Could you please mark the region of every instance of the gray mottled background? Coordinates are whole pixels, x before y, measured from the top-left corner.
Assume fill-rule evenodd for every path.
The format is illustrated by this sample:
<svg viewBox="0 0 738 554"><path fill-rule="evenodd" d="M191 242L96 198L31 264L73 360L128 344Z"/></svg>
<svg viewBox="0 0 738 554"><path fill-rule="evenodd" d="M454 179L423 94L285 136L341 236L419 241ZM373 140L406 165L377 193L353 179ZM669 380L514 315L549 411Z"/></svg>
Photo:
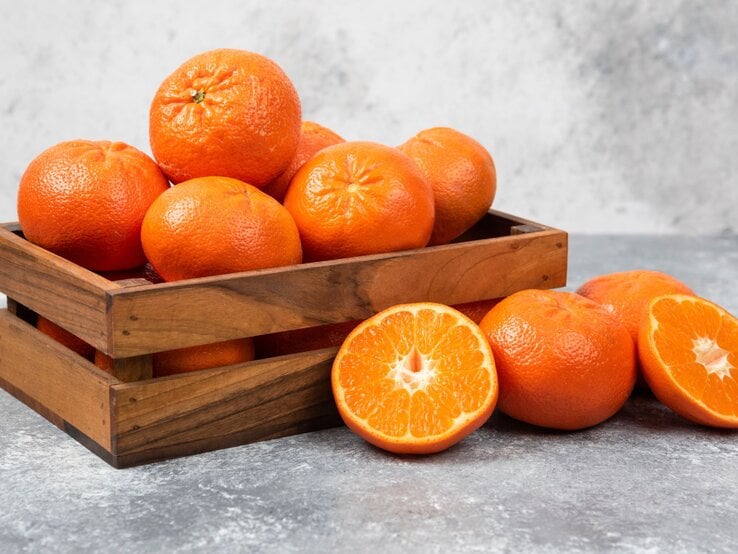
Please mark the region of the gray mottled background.
<svg viewBox="0 0 738 554"><path fill-rule="evenodd" d="M275 59L292 78L302 98L304 117L328 125L349 139L369 139L396 145L426 126L451 125L477 138L494 154L499 172L497 207L578 233L738 233L735 215L738 201L738 1L597 2L501 1L333 1L287 2L262 0L125 2L0 0L1 101L0 220L15 220L15 187L27 163L47 146L72 137L124 140L148 152L147 117L149 102L162 79L188 57L206 49L227 46L258 51Z"/></svg>

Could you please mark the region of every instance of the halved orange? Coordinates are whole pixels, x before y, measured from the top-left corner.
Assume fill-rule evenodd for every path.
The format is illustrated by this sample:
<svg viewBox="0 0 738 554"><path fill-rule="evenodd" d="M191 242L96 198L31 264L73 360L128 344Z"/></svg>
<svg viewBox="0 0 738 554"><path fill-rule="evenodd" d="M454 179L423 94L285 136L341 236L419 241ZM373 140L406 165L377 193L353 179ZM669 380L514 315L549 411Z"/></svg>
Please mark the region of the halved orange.
<svg viewBox="0 0 738 554"><path fill-rule="evenodd" d="M392 452L406 454L425 454L441 451L461 440L484 423L493 411L498 396L498 384L492 351L483 333L474 322L452 307L434 303L401 304L387 309L366 320L350 333L337 354L332 369L332 389L339 413L349 428L372 444Z"/></svg>
<svg viewBox="0 0 738 554"><path fill-rule="evenodd" d="M657 398L678 414L694 422L715 427L738 428L738 320L718 305L703 299L688 295L672 294L656 297L650 302L641 327L638 343L639 354L645 378Z"/></svg>

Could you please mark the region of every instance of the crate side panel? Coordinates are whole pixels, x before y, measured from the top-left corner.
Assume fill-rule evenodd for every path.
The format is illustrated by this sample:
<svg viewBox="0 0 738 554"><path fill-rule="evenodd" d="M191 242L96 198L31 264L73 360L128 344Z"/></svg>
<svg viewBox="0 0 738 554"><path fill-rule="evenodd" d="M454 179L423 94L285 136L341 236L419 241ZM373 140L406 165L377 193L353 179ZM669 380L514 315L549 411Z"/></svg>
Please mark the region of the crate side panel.
<svg viewBox="0 0 738 554"><path fill-rule="evenodd" d="M330 372L335 348L224 368L197 372L137 383L113 386L113 412L116 422L115 455L128 461L158 459L230 446L287 435L337 424L339 420L331 393Z"/></svg>
<svg viewBox="0 0 738 554"><path fill-rule="evenodd" d="M20 392L35 403L27 402L33 409L39 405L44 408L39 413L63 429L62 420L107 450L111 448L110 386L118 381L104 374L91 364L3 309L0 313L0 380Z"/></svg>
<svg viewBox="0 0 738 554"><path fill-rule="evenodd" d="M545 230L540 232L423 249L391 256L380 256L297 266L289 270L257 272L248 275L196 282L147 287L141 290L124 290L111 293L113 356L123 357L237 338L324 324L363 319L387 307L401 302L428 301L455 304L505 296L524 288L550 288L564 285L566 276L566 233L554 230Z"/></svg>
<svg viewBox="0 0 738 554"><path fill-rule="evenodd" d="M111 284L106 280L85 269L59 257L33 244L4 227L0 227L0 291L10 297L68 330L95 347L105 349L107 345L106 330L106 290L111 288Z"/></svg>

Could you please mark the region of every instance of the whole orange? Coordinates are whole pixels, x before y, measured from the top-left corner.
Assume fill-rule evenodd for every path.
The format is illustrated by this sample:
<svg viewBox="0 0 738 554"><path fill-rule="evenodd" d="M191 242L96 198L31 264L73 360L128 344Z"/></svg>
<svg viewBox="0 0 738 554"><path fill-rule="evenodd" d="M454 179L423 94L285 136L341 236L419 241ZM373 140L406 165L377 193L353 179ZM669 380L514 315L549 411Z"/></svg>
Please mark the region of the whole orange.
<svg viewBox="0 0 738 554"><path fill-rule="evenodd" d="M409 157L397 149L371 142L345 142L323 149L304 164L292 180L284 201L285 206L293 216L299 229L306 260L322 260L419 248L426 245L432 230L434 218L433 190L418 168Z"/></svg>
<svg viewBox="0 0 738 554"><path fill-rule="evenodd" d="M461 235L483 217L490 208L496 192L496 172L493 160L488 151L476 140L456 130L445 127L436 127L422 131L399 147L416 162L432 186L435 198L436 217L433 232L429 244L434 245L447 243Z"/></svg>
<svg viewBox="0 0 738 554"><path fill-rule="evenodd" d="M153 378L243 363L254 359L254 344L252 338L243 338L161 352L153 354L152 359ZM95 364L106 372L112 372L113 366L113 359L99 351L95 351Z"/></svg>
<svg viewBox="0 0 738 554"><path fill-rule="evenodd" d="M626 326L633 340L637 344L642 321L649 303L652 299L665 294L694 294L688 286L675 278L665 273L649 270L632 270L601 275L589 280L578 289L577 293L596 302ZM639 355L637 387L646 389L647 385L642 375L641 363Z"/></svg>
<svg viewBox="0 0 738 554"><path fill-rule="evenodd" d="M667 294L694 294L688 286L670 275L661 272L649 270L632 270L601 275L589 280L578 289L577 293L596 302L626 326L634 341L638 340L642 320L649 302L655 297Z"/></svg>
<svg viewBox="0 0 738 554"><path fill-rule="evenodd" d="M303 121L300 140L296 152L285 171L262 190L281 202L283 201L291 180L300 168L313 156L319 151L326 147L343 142L344 139L329 129L313 122Z"/></svg>
<svg viewBox="0 0 738 554"><path fill-rule="evenodd" d="M524 290L510 296L495 306L481 322L480 326L489 339L495 357L500 385L499 407L505 414L525 422L544 427L565 430L573 430L593 426L607 419L619 410L628 398L635 382L635 346L626 328L596 303L573 293L537 290Z"/></svg>
<svg viewBox="0 0 738 554"><path fill-rule="evenodd" d="M203 177L185 182L169 189L152 204L143 221L141 236L146 255L156 271L164 280L169 281L296 264L301 262L302 254L298 230L289 212L276 200L249 184L226 177Z"/></svg>
<svg viewBox="0 0 738 554"><path fill-rule="evenodd" d="M202 53L188 60L164 80L155 95L150 110L150 141L153 154L164 171L174 183L178 183L192 178L215 175L236 178L258 187L263 187L283 172L295 154L300 134L301 106L296 90L282 69L273 61L259 54L235 49L218 49Z"/></svg>
<svg viewBox="0 0 738 554"><path fill-rule="evenodd" d="M27 240L89 269L105 271L127 269L143 265L146 260L141 246L140 231L143 218L151 203L163 192L169 188L168 182L153 160L139 150L120 142L76 140L58 144L44 151L30 163L20 181L17 203L19 221Z"/></svg>

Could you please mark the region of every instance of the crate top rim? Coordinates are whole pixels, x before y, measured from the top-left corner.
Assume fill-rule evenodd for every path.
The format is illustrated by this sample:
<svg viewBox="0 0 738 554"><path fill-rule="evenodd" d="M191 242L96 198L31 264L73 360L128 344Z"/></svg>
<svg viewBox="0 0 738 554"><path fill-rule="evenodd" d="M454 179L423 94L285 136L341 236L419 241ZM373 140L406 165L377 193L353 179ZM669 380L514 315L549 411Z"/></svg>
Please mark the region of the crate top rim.
<svg viewBox="0 0 738 554"><path fill-rule="evenodd" d="M453 243L400 251L345 258L338 260L331 260L303 263L290 266L286 266L181 280L173 282L151 283L143 279L130 279L119 281L112 281L90 270L29 242L28 247L38 248L47 255L57 258L58 263L67 266L71 270L82 273L88 285L98 288L100 293L117 296L189 287L201 285L205 286L236 281L244 278L282 273L288 268L293 271L308 271L334 265L338 262L342 265L359 264L386 259L391 259L400 255L417 254L431 251L435 252L458 248L462 243ZM491 208L487 214L509 220L519 226L533 226L536 230L527 230L524 235L530 237L567 232L560 229ZM18 222L0 223L0 232L13 234L22 230ZM500 241L510 242L519 240L523 235L507 235L482 239L473 242Z"/></svg>

